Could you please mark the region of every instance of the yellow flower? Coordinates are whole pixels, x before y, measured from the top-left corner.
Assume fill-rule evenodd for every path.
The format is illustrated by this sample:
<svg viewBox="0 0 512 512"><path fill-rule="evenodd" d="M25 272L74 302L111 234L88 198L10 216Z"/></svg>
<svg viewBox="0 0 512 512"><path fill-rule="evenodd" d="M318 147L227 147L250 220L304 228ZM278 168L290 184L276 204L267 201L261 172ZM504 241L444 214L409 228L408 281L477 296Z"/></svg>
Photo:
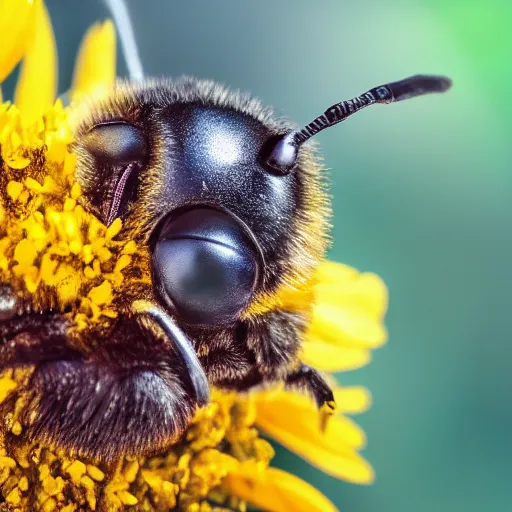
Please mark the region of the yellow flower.
<svg viewBox="0 0 512 512"><path fill-rule="evenodd" d="M32 32L36 8L34 0L21 0L15 3L10 0L0 0L0 34L2 34L2 46L0 54L0 83L7 77L22 57L26 49L29 34Z"/></svg>
<svg viewBox="0 0 512 512"><path fill-rule="evenodd" d="M34 30L28 40L28 45L24 56L19 79L15 93L15 103L27 118L35 118L52 105L55 97L57 84L57 65L55 41L50 19L43 1L39 0L35 6L35 16L36 20Z"/></svg>
<svg viewBox="0 0 512 512"><path fill-rule="evenodd" d="M52 305L66 306L84 297L79 306L80 313L98 321L103 313L110 315L111 294L96 291L102 286L119 287L123 279L123 271L130 263L134 252L133 245L115 241L115 235L122 229L119 219L108 228L77 204L81 194L80 186L74 181L75 156L69 152L68 145L72 140L72 134L67 122L68 113L58 101L45 115L30 122L24 120L17 107L4 104L0 113L0 136L1 154L4 161L3 174L7 183L0 196L5 214L0 235L0 244L2 256L0 276L4 282L10 282L19 293L37 306Z"/></svg>
<svg viewBox="0 0 512 512"><path fill-rule="evenodd" d="M323 262L313 279L314 307L303 345L302 359L321 371L344 371L359 367L369 362L370 350L384 344L387 335L382 323L387 307L387 290L381 279L373 274L362 274L350 267L338 263ZM283 389L263 391L251 394L256 412L256 425L268 435L318 468L332 476L351 482L363 484L372 483L374 476L372 468L358 453L367 444L364 432L345 414L355 414L363 412L369 408L371 401L370 393L362 387L340 387L331 375L332 382L339 414L329 420L324 431L319 428L320 421L317 409L308 397ZM287 296L286 303L292 303L293 299Z"/></svg>
<svg viewBox="0 0 512 512"><path fill-rule="evenodd" d="M100 93L114 84L115 80L116 66L116 49L115 30L113 24L109 19L102 24L99 23L92 26L84 38L82 42L75 69L72 88L74 99L79 99L80 94L96 94Z"/></svg>
<svg viewBox="0 0 512 512"><path fill-rule="evenodd" d="M311 511L336 512L336 508L329 500L313 487L291 474L275 468L270 468L263 472L259 471L251 465L242 464L239 470L230 473L226 479L225 485L230 491L265 510L307 512Z"/></svg>
<svg viewBox="0 0 512 512"><path fill-rule="evenodd" d="M337 478L356 483L371 483L374 471L359 453L366 443L365 434L347 415L363 412L370 406L370 393L363 387L340 387L329 374L339 411L321 428L321 416L309 398L285 389L270 389L243 395L213 390L211 403L199 411L179 442L164 453L140 459L126 458L111 466L77 458L49 446L33 442L21 443L23 428L18 418L24 406L23 394L12 404L16 389L28 385L32 368L6 370L0 377L1 432L0 441L0 493L10 509L74 512L80 510L138 510L151 511L177 509L189 512L246 510L247 503L272 511L335 512L335 506L316 489L295 476L270 466L274 449L261 435L262 431L321 470ZM9 283L24 300L38 308L74 306L69 315L78 330L116 315L115 298L123 282L124 272L142 257L133 242L115 240L122 227L119 218L108 228L80 206L81 189L74 180L75 158L68 148L73 139L68 109L55 99L57 60L53 33L46 8L41 0L10 2L0 0L0 32L3 38L0 53L0 81L4 79L20 59L24 59L14 105L0 103L0 150L3 179L0 184L0 281ZM305 290L284 290L278 300L293 310L311 310L301 359L324 373L356 369L370 362L370 351L384 344L387 335L382 323L387 307L387 290L379 278L337 263L323 262ZM83 40L74 77L71 97L76 101L88 94L102 93L115 79L115 35L111 21L93 26Z"/></svg>

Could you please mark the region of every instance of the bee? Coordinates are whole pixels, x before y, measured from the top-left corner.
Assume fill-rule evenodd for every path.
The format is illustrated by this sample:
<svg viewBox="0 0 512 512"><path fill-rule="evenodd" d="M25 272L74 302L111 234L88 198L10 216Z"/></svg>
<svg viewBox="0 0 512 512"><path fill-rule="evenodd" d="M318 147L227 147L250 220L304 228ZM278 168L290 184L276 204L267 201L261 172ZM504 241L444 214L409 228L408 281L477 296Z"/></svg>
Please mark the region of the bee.
<svg viewBox="0 0 512 512"><path fill-rule="evenodd" d="M335 408L333 392L321 374L300 361L301 344L313 305L307 297L311 276L327 250L330 204L316 146L308 141L317 133L343 121L367 106L394 102L429 93L445 92L452 84L446 77L421 75L371 89L362 95L334 105L301 129L281 119L255 99L207 80L191 78L118 82L108 94L83 104L76 114L73 150L77 157L76 179L82 188L82 206L109 226L118 217L124 222L119 238L136 241L138 252L113 302L119 316L77 334L69 328L70 316L53 309L38 311L21 303L7 282L0 286L0 369L33 366L24 388L23 408L19 416L24 436L97 461L112 462L124 455L143 456L161 452L178 440L188 426L197 408L208 404L211 386L240 392L280 382L310 394L325 415ZM124 44L132 31L126 15L112 9ZM291 289L307 294L299 307L283 299ZM0 407L0 412L14 409L17 396L15 392ZM132 78L142 77L137 55L133 64Z"/></svg>
<svg viewBox="0 0 512 512"><path fill-rule="evenodd" d="M0 335L4 341L0 349L1 368L29 363L36 366L30 382L32 392L21 418L25 434L81 455L108 462L124 454L145 455L165 449L180 437L198 408L208 403L210 386L240 391L277 382L302 389L312 396L322 411L334 408L333 392L320 373L300 361L300 349L310 307L300 311L281 305L278 298L283 289L304 287L327 249L329 203L323 175L315 147L307 142L316 133L343 121L368 105L399 101L423 94L448 90L449 79L434 76L418 76L375 88L356 98L333 105L301 130L280 119L256 100L211 82L190 78L120 83L105 97L86 105L78 117L76 132L77 180L82 185L84 206L109 225L118 217L124 221L120 236L135 240L140 251L116 300L120 315L105 329L85 333L79 343L69 338L65 322L57 312L15 314L16 299L5 285L0 292Z"/></svg>

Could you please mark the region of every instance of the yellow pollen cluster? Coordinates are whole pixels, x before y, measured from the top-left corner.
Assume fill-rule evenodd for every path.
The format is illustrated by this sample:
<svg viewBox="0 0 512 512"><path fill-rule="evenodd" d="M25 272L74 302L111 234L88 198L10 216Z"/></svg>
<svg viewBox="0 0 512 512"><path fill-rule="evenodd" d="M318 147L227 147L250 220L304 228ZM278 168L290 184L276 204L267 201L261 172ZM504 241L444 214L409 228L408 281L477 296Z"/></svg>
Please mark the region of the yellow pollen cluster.
<svg viewBox="0 0 512 512"><path fill-rule="evenodd" d="M112 466L96 465L93 461L71 458L64 453L36 443L17 445L15 441L20 432L14 432L12 419L2 426L5 432L0 451L0 490L12 512L23 512L29 510L76 512L84 510L116 512L129 509L151 512L174 510L189 512L219 512L226 510L246 511L246 502L231 495L223 486L223 481L228 474L247 471L265 472L274 453L269 443L259 437L255 424L255 408L250 398L215 390L210 405L197 412L181 441L163 455L139 459L125 458ZM0 377L0 406L11 394L25 374L9 370Z"/></svg>
<svg viewBox="0 0 512 512"><path fill-rule="evenodd" d="M116 312L111 306L114 290L123 282L123 271L131 262L136 250L135 242L120 242L115 240L122 227L121 219L116 219L108 228L80 206L81 188L74 178L76 157L68 150L73 138L68 119L68 111L58 102L45 116L29 123L24 122L16 107L7 103L0 104L0 145L1 149L0 206L0 280L10 284L18 296L27 300L36 310L74 306L77 328L84 328L90 320L97 321L105 317L115 317Z"/></svg>

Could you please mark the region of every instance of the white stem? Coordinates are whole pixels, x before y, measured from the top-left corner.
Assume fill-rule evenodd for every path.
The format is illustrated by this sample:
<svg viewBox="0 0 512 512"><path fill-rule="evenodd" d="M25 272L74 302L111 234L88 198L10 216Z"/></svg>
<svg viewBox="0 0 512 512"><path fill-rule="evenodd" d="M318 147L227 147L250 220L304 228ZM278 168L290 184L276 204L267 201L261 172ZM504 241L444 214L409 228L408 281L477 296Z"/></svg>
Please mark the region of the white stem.
<svg viewBox="0 0 512 512"><path fill-rule="evenodd" d="M139 81L144 78L144 74L141 60L139 54L132 25L126 4L124 0L104 0L108 7L114 20L119 36L124 58L129 72L131 80Z"/></svg>

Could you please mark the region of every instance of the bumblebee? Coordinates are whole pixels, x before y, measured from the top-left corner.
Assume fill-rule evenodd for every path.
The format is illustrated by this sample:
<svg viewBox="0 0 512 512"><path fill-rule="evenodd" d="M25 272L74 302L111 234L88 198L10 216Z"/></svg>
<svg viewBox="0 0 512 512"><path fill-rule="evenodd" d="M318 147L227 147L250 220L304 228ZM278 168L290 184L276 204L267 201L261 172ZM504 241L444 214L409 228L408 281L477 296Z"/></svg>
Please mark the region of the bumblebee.
<svg viewBox="0 0 512 512"><path fill-rule="evenodd" d="M325 419L335 406L332 390L319 372L300 361L301 344L312 307L311 279L327 248L330 208L324 177L315 146L308 140L318 132L343 121L362 108L377 103L389 103L428 93L447 91L452 83L446 77L418 76L369 90L359 97L333 105L301 130L280 118L258 101L209 81L192 79L141 81L142 69L137 56L127 59L133 80L119 83L102 97L86 102L76 111L73 150L77 157L76 178L82 189L82 207L108 225L122 219L121 241L135 241L138 250L113 301L117 316L81 332L70 329L70 315L61 309L23 303L7 282L0 286L0 369L32 367L24 383L25 393L20 403L15 392L0 405L0 414L16 408L24 437L64 449L70 454L110 463L124 455L141 456L161 452L179 439L198 408L209 402L210 385L241 392L279 382L311 394ZM135 51L130 23L122 3L108 1L121 34L126 57Z"/></svg>
<svg viewBox="0 0 512 512"><path fill-rule="evenodd" d="M111 462L122 455L144 455L159 452L177 440L188 425L196 409L208 402L210 386L241 391L278 382L300 388L311 395L324 415L334 408L333 392L320 373L300 361L301 342L312 306L307 297L302 308L287 306L286 294L310 289L309 282L328 245L329 199L315 147L307 141L314 135L373 103L390 103L426 93L446 91L451 82L444 77L419 76L375 88L354 99L334 105L301 130L280 119L254 99L211 82L190 78L120 83L104 97L86 104L77 113L76 130L77 179L83 190L83 206L108 225L118 218L124 220L120 238L137 241L138 253L115 300L119 315L106 326L83 333L78 340L70 335L62 313L52 311L20 313L16 298L7 285L1 289L0 368L34 364L30 385L32 392L20 417L25 435L94 459Z"/></svg>

